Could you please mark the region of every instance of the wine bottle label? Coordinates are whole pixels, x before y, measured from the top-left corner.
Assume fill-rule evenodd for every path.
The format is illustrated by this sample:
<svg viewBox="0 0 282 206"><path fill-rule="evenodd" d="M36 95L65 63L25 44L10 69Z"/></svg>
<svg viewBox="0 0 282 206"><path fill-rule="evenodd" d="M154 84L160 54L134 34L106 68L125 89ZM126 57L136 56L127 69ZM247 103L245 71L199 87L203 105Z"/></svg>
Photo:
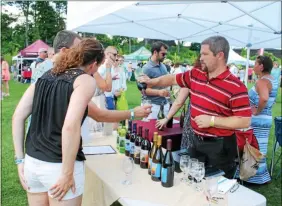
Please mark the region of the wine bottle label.
<svg viewBox="0 0 282 206"><path fill-rule="evenodd" d="M136 159L140 159L141 147L139 146L135 146L134 155L135 160Z"/></svg>
<svg viewBox="0 0 282 206"><path fill-rule="evenodd" d="M148 168L151 169L152 162L152 158L149 158L148 164Z"/></svg>
<svg viewBox="0 0 282 206"><path fill-rule="evenodd" d="M174 176L174 167L169 167L167 168L162 168L161 177L161 182L166 183L167 183L168 178L172 178L173 180Z"/></svg>
<svg viewBox="0 0 282 206"><path fill-rule="evenodd" d="M119 149L120 153L124 153L125 151L125 139L124 138L120 138L119 147Z"/></svg>
<svg viewBox="0 0 282 206"><path fill-rule="evenodd" d="M161 176L161 164L159 163L153 163L152 161L151 170L151 175L152 175L157 178L160 178Z"/></svg>
<svg viewBox="0 0 282 206"><path fill-rule="evenodd" d="M135 143L130 142L130 154L132 154L133 156L135 149Z"/></svg>
<svg viewBox="0 0 282 206"><path fill-rule="evenodd" d="M126 139L125 142L125 149L126 151L130 151L130 140Z"/></svg>
<svg viewBox="0 0 282 206"><path fill-rule="evenodd" d="M139 161L146 163L148 162L148 150L141 150L140 157L141 160Z"/></svg>

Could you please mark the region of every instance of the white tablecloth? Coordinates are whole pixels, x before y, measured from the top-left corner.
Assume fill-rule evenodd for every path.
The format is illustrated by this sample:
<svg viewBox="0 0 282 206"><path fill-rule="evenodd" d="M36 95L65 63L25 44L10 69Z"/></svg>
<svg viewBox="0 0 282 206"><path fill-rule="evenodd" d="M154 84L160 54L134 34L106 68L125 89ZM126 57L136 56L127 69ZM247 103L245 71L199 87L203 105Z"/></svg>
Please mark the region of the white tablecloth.
<svg viewBox="0 0 282 206"><path fill-rule="evenodd" d="M205 205L207 202L203 193L197 192L191 187L187 186L179 181L181 174L175 173L175 182L173 188L166 188L162 187L160 182L153 182L146 169L141 169L139 165L135 165L132 180L133 184L128 186L122 185L121 182L125 177L121 167L124 154L118 154L100 155L88 155L85 165L86 176L84 196L83 197L83 206L109 206L118 199L121 204L125 206L129 205L136 206L140 205L145 206L188 206ZM221 205L236 206L266 206L266 198L260 194L240 185L237 191L233 193L228 192L225 198L226 202ZM94 140L86 145L112 145L115 149L115 139L112 137L96 137Z"/></svg>

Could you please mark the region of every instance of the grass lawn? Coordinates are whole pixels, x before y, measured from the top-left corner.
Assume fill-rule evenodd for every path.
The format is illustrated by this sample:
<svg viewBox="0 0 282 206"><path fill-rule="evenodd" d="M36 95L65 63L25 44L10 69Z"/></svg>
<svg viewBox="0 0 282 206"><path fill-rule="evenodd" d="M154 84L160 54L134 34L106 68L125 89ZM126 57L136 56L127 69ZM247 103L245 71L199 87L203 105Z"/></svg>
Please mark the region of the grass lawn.
<svg viewBox="0 0 282 206"><path fill-rule="evenodd" d="M28 86L27 84L23 84L10 81L10 91L11 97L5 98L2 102L2 151L2 174L1 178L2 184L2 205L7 206L23 206L27 205L27 199L25 193L20 184L17 174L17 169L14 163L14 154L13 150L11 126L12 115L14 111L16 106L24 92ZM251 186L250 188L260 193L266 197L267 201L267 205L272 206L276 206L281 205L281 176L277 179L273 179L271 183L266 185L258 186ZM140 92L138 92L135 83L129 83L128 86L127 97L130 109L135 106L140 105ZM274 107L273 112L273 116L281 116L281 90L279 90L279 94L276 105ZM270 159L272 152L274 137L274 127L273 125L271 132L269 140L268 151L268 156ZM279 162L274 174L276 176L281 168L281 161ZM278 158L278 154L280 154L281 150L280 148L276 154L276 159Z"/></svg>

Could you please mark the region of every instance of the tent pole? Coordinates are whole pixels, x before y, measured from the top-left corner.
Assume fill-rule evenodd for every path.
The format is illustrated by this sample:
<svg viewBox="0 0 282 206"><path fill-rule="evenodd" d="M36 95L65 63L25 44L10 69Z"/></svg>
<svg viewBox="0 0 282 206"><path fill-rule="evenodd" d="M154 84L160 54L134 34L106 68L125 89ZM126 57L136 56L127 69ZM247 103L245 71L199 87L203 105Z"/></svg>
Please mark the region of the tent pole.
<svg viewBox="0 0 282 206"><path fill-rule="evenodd" d="M246 64L245 79L245 84L247 88L248 85L248 73L249 65L250 51L250 47L247 47L247 60Z"/></svg>
<svg viewBox="0 0 282 206"><path fill-rule="evenodd" d="M251 24L249 26L248 24L249 30L248 40L247 49L247 60L246 64L245 79L245 84L247 88L248 84L248 73L249 65L250 53L250 49L252 45L251 42L252 32L252 28L250 28L254 26Z"/></svg>

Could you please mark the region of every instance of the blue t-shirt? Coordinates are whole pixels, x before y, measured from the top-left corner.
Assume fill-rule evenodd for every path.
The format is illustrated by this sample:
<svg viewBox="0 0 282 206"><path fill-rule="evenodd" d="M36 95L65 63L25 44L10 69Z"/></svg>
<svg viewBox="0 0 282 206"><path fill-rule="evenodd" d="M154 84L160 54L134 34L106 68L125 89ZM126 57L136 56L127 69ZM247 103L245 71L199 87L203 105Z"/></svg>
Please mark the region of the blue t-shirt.
<svg viewBox="0 0 282 206"><path fill-rule="evenodd" d="M157 64L151 60L150 59L143 67L143 73L147 75L150 78L157 78L164 75L168 74L166 66L163 63ZM167 101L165 97L155 96L147 96L148 99L151 100L152 104L160 105L163 103L167 103ZM154 87L151 89L159 89L157 90L166 89L163 87Z"/></svg>

